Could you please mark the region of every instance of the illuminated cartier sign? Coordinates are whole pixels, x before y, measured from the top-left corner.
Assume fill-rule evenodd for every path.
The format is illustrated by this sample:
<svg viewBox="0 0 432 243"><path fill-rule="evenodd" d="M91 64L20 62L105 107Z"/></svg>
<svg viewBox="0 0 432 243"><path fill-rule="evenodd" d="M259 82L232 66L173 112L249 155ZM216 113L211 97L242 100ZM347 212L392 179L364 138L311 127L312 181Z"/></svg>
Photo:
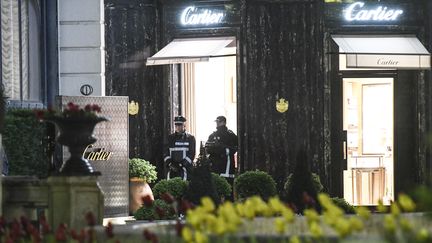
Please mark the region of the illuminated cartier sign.
<svg viewBox="0 0 432 243"><path fill-rule="evenodd" d="M200 25L198 24L206 25L217 24L222 23L223 18L225 17L225 13L222 11L218 10L200 9L196 8L193 6L189 6L183 10L180 21L182 25Z"/></svg>
<svg viewBox="0 0 432 243"><path fill-rule="evenodd" d="M368 9L364 7L365 3L361 2L355 2L347 7L344 11L345 13L344 17L348 21L393 21L397 20L399 16L403 14L404 11L400 9L390 9L387 7L379 6L374 9Z"/></svg>

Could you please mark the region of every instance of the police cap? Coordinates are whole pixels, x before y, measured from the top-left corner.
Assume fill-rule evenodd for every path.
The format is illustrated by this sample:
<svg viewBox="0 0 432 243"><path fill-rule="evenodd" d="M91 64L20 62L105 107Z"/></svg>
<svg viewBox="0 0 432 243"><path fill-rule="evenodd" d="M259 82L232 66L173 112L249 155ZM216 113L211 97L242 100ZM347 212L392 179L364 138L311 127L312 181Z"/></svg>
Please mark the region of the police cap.
<svg viewBox="0 0 432 243"><path fill-rule="evenodd" d="M226 117L224 116L218 116L215 121L216 122L226 122Z"/></svg>
<svg viewBox="0 0 432 243"><path fill-rule="evenodd" d="M174 124L177 125L183 125L184 123L185 121L186 123L186 118L182 116L176 116L174 119Z"/></svg>

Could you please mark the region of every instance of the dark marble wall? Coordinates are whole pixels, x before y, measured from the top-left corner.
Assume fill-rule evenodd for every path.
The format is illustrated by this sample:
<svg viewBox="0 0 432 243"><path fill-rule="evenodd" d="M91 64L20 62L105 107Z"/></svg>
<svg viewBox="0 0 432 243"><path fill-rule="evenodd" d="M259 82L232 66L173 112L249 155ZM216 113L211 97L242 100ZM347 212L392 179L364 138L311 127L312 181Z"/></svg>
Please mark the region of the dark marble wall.
<svg viewBox="0 0 432 243"><path fill-rule="evenodd" d="M288 174L293 172L296 153L300 147L304 147L308 152L308 158L311 164L312 171L318 173L326 183L326 166L324 162L324 107L323 102L324 82L322 5L321 1L270 2L266 1L247 1L244 9L242 37L240 41L243 58L240 86L239 123L240 151L241 171L257 169L266 171L273 175L280 189ZM289 101L289 111L280 114L275 108L276 100L283 98Z"/></svg>
<svg viewBox="0 0 432 243"><path fill-rule="evenodd" d="M146 58L155 53L158 47L159 39L159 32L158 10L154 1L127 0L106 0L105 5L105 18L106 64L106 95L124 95L139 103L139 114L129 118L129 145L130 157L140 157L159 165L162 160L162 149L164 133L164 117L163 112L164 100L163 96L164 88L162 80L162 67L145 67ZM163 171L159 166L159 172Z"/></svg>

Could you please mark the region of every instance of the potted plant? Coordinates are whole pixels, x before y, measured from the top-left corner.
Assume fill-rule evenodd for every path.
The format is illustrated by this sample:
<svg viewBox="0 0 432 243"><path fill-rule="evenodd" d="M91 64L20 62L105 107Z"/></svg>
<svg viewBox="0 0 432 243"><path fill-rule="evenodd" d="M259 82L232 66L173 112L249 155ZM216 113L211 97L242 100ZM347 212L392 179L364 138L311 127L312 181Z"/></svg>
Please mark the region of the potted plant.
<svg viewBox="0 0 432 243"><path fill-rule="evenodd" d="M129 160L129 174L130 182L129 187L130 191L129 210L131 215L137 211L142 205L142 198L146 196L150 196L153 201L153 194L149 184L155 181L157 177L156 167L149 162L143 159L138 158L134 158Z"/></svg>

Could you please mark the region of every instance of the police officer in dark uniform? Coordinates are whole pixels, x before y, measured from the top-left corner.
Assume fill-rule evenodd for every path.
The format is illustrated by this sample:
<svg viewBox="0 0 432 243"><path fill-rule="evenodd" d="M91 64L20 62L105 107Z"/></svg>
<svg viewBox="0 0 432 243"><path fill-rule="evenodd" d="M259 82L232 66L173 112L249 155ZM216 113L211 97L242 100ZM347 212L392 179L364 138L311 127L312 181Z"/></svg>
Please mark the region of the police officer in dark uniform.
<svg viewBox="0 0 432 243"><path fill-rule="evenodd" d="M231 185L233 184L235 173L234 155L237 151L238 143L237 137L233 131L229 130L226 126L226 118L223 116L218 116L215 121L217 130L210 135L206 143L206 151L209 155L209 159L211 163L211 171L221 176L226 178Z"/></svg>
<svg viewBox="0 0 432 243"><path fill-rule="evenodd" d="M168 142L165 146L164 151L165 151L164 158L165 165L167 169L167 179L176 177L180 177L187 181L191 169L193 165L193 161L195 156L195 137L185 131L185 125L186 119L182 116L178 116L174 118L175 132L168 136Z"/></svg>

